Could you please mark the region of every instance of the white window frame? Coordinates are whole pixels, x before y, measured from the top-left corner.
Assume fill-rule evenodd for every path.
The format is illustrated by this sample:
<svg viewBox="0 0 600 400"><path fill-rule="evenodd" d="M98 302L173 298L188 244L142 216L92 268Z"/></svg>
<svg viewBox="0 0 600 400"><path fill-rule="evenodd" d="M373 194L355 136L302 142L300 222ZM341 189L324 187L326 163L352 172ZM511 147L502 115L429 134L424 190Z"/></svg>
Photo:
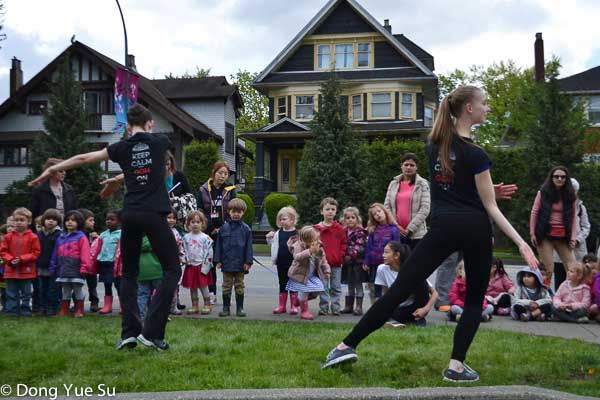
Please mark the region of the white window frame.
<svg viewBox="0 0 600 400"><path fill-rule="evenodd" d="M314 117L315 109L315 95L296 95L295 98L295 120L310 120ZM310 108L311 112L310 114L306 113L299 113L299 108L303 110ZM310 103L307 101L311 99ZM302 102L303 99L306 102Z"/></svg>
<svg viewBox="0 0 600 400"><path fill-rule="evenodd" d="M317 67L319 69L330 69L331 67L331 45L327 44L328 45L322 45L322 44L317 46L317 58L318 62ZM323 52L324 49L327 49L327 51Z"/></svg>
<svg viewBox="0 0 600 400"><path fill-rule="evenodd" d="M401 93L400 102L401 100L400 113L400 117L405 119L409 119L413 118L413 107L414 97L412 93ZM410 96L410 102L405 101L405 99L409 98Z"/></svg>
<svg viewBox="0 0 600 400"><path fill-rule="evenodd" d="M587 107L587 111L586 115L591 125L600 125L600 95L589 96ZM596 115L596 120L592 117L592 113Z"/></svg>
<svg viewBox="0 0 600 400"><path fill-rule="evenodd" d="M392 99L392 92L385 92L381 93L371 93L371 118L376 119L391 119L393 115L392 104L393 104ZM375 110L375 105L381 105L384 104L389 104L389 115L376 115ZM376 101L376 96L385 96L385 95L389 96L389 100L385 101L382 99Z"/></svg>
<svg viewBox="0 0 600 400"><path fill-rule="evenodd" d="M288 97L284 96L282 97L278 97L277 100L277 106L276 104L277 111L276 116L277 114L277 120L281 119L287 116L287 98ZM283 105L279 104L282 99L283 101ZM281 112L282 107L283 108L283 112Z"/></svg>
<svg viewBox="0 0 600 400"><path fill-rule="evenodd" d="M371 67L371 55L372 47L370 42L366 42L368 43L358 43L357 46L357 57L356 64L358 68L366 68ZM361 55L363 55L366 54L367 56L367 65L360 65ZM366 45L367 47L367 51L361 51L361 45Z"/></svg>
<svg viewBox="0 0 600 400"><path fill-rule="evenodd" d="M335 68L338 69L345 69L354 67L354 45L351 43L338 43L334 45L335 51L334 50ZM338 63L338 58L343 56L343 63ZM338 52L338 48L340 48L343 46L344 50L343 52ZM348 52L347 50L351 50Z"/></svg>
<svg viewBox="0 0 600 400"><path fill-rule="evenodd" d="M362 98L362 94L358 94L356 95L352 95L351 98L351 104L352 120L362 120L363 118L362 114L363 114ZM355 108L358 107L358 113L357 115ZM359 102L355 103L355 102L355 98L357 98Z"/></svg>

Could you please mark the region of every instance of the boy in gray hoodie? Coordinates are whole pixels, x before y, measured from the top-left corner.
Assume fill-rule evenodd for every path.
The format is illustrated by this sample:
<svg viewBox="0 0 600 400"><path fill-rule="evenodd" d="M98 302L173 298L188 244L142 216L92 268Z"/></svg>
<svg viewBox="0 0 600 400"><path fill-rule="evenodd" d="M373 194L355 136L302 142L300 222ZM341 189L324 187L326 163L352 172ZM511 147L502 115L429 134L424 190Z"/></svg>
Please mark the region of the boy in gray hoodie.
<svg viewBox="0 0 600 400"><path fill-rule="evenodd" d="M527 321L533 320L542 321L550 319L552 312L552 299L549 290L543 283L544 281L540 269L532 270L527 265L517 273L517 288L512 298L511 317L516 320Z"/></svg>

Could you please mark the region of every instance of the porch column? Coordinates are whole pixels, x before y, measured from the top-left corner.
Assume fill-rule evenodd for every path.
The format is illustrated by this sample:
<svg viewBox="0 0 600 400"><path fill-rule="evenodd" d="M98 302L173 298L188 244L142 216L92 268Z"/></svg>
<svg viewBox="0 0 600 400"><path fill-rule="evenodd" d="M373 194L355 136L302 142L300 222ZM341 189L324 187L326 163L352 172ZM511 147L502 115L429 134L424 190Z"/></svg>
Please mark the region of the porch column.
<svg viewBox="0 0 600 400"><path fill-rule="evenodd" d="M265 195L264 161L264 143L260 142L256 142L255 155L255 200L255 221L260 222L262 218L263 212L263 202Z"/></svg>

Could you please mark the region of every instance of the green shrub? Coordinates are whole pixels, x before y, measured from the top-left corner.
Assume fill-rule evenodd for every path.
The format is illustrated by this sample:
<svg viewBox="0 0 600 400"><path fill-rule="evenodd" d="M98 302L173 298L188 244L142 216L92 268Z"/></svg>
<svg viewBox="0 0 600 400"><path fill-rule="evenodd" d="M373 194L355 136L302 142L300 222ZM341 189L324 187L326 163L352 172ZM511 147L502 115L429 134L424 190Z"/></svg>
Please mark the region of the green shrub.
<svg viewBox="0 0 600 400"><path fill-rule="evenodd" d="M273 192L268 195L264 200L264 209L267 214L268 220L270 225L275 229L277 228L276 220L277 214L282 207L288 206L297 207L297 200L294 196L287 194Z"/></svg>
<svg viewBox="0 0 600 400"><path fill-rule="evenodd" d="M193 193L197 193L201 185L209 179L214 164L219 160L219 155L216 143L209 141L203 142L195 140L188 145L184 147L184 160L183 171L192 189Z"/></svg>
<svg viewBox="0 0 600 400"><path fill-rule="evenodd" d="M237 193L236 197L243 200L246 204L247 205L247 209L245 213L243 218L245 223L251 227L254 221L255 211L255 207L254 203L252 199L248 194L242 193Z"/></svg>

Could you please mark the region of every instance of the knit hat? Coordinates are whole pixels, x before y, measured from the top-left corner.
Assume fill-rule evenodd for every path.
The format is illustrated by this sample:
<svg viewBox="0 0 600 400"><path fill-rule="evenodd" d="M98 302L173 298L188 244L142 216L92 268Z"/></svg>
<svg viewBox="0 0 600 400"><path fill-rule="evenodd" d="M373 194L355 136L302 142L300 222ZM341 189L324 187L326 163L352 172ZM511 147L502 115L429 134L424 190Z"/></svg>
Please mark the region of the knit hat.
<svg viewBox="0 0 600 400"><path fill-rule="evenodd" d="M572 178L571 179L571 183L575 192L578 192L580 187L579 183L576 179Z"/></svg>

